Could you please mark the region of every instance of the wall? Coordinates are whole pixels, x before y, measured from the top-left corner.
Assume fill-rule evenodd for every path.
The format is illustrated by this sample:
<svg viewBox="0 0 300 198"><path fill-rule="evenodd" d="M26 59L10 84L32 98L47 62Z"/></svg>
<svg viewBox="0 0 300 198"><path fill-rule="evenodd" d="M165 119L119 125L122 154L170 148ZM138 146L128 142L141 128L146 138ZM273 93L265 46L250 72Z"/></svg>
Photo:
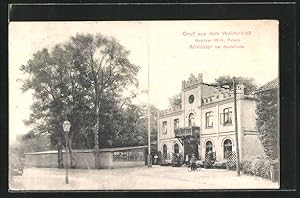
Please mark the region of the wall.
<svg viewBox="0 0 300 198"><path fill-rule="evenodd" d="M95 167L95 157L94 153L90 152L82 153L77 152L79 153L74 153L75 155L75 166L76 168L80 168L84 169L85 168L90 169L94 169Z"/></svg>
<svg viewBox="0 0 300 198"><path fill-rule="evenodd" d="M174 152L174 146L176 142L179 146L179 153L182 153L183 155L183 147L181 143L179 142L177 138L174 138L170 139L160 140L160 145L158 146L158 150L162 152L163 152L163 145L166 145L167 147L168 159L171 159L172 155Z"/></svg>
<svg viewBox="0 0 300 198"><path fill-rule="evenodd" d="M189 116L192 112L194 114L195 118L195 126L199 126L200 124L200 117L199 113L198 108L201 104L201 91L200 86L197 87L191 90L184 91L184 100L182 101L184 104L184 108L185 106L183 117L184 115L184 123L182 127L188 127L189 124L188 119L189 121ZM189 103L189 98L192 94L194 97L194 101L193 103Z"/></svg>
<svg viewBox="0 0 300 198"><path fill-rule="evenodd" d="M170 130L169 133L168 138L175 138L175 135L174 128L175 130L174 125L174 121L175 119L179 119L179 127L183 127L184 118L183 117L181 113L180 115L176 115L170 116L170 124L169 122L170 128L169 126Z"/></svg>
<svg viewBox="0 0 300 198"><path fill-rule="evenodd" d="M219 126L219 121L218 117L219 117L218 109L218 105L214 106L209 108L201 109L201 119L202 117L201 124L200 135L207 134L216 134L218 131ZM206 113L209 113L207 112L212 112L213 114L213 127L206 128Z"/></svg>
<svg viewBox="0 0 300 198"><path fill-rule="evenodd" d="M224 160L224 150L223 144L226 139L230 139L232 143L232 149L234 152L236 148L235 145L235 137L234 133L230 133L221 135L217 136L216 135L210 136L202 136L200 140L201 154L201 160L205 160L205 153L206 143L207 141L211 141L213 144L213 152L216 152L216 159L217 161L221 161Z"/></svg>
<svg viewBox="0 0 300 198"><path fill-rule="evenodd" d="M249 135L244 135L244 139L243 146L244 147L242 159L244 159L248 157L249 156L260 156L264 155L263 148L260 141L258 137L258 135L253 135L247 134Z"/></svg>
<svg viewBox="0 0 300 198"><path fill-rule="evenodd" d="M242 117L243 129L247 131L256 131L256 112L255 114L256 106L256 102L253 100L243 100L241 101L242 105Z"/></svg>
<svg viewBox="0 0 300 198"><path fill-rule="evenodd" d="M57 168L58 166L58 164L57 153L53 153L49 154L45 154L25 155L25 167L42 167L53 168Z"/></svg>
<svg viewBox="0 0 300 198"><path fill-rule="evenodd" d="M113 165L113 152L101 152L100 154L99 152L100 164L100 168L111 168Z"/></svg>
<svg viewBox="0 0 300 198"><path fill-rule="evenodd" d="M54 168L58 168L57 151L56 153L52 153L32 154L25 154L25 166L28 167L33 167ZM145 161L113 161L113 152L111 151L104 151L99 153L100 161L100 168L108 168L127 167L140 166L145 165ZM95 167L95 156L93 152L92 151L88 152L74 152L73 150L73 152L75 159L75 168L84 169L94 169ZM66 164L66 160L65 153L63 153L63 163ZM128 151L132 151L134 150L130 150ZM137 150L135 151L139 151L141 150Z"/></svg>

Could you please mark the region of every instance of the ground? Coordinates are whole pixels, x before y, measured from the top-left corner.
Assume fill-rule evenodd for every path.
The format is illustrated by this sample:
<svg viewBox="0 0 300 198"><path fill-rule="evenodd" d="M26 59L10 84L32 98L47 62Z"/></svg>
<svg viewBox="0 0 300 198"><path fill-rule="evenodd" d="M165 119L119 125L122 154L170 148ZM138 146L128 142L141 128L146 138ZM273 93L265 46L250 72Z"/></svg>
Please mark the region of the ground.
<svg viewBox="0 0 300 198"><path fill-rule="evenodd" d="M25 168L23 176L15 176L10 181L10 190L14 191L15 190L132 190L137 189L141 190L166 189L194 189L198 190L207 189L274 189L278 188L278 184L274 183L269 180L253 176L244 175L238 176L236 172L222 169L201 169L200 171L190 172L189 173L185 167L170 167L155 166L151 167L138 167L130 168L90 170L86 169L73 169L69 171L70 184L65 184L65 169L43 168Z"/></svg>

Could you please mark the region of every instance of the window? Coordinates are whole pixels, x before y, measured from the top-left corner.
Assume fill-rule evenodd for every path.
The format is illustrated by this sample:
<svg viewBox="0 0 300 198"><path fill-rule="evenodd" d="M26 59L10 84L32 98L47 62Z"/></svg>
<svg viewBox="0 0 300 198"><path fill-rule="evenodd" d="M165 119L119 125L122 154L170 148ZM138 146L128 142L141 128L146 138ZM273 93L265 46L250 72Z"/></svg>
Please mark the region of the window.
<svg viewBox="0 0 300 198"><path fill-rule="evenodd" d="M190 95L188 99L188 100L191 105L194 101L194 95Z"/></svg>
<svg viewBox="0 0 300 198"><path fill-rule="evenodd" d="M206 116L206 128L210 128L213 127L213 112L207 112L205 118Z"/></svg>
<svg viewBox="0 0 300 198"><path fill-rule="evenodd" d="M178 129L179 127L179 119L174 119L174 129Z"/></svg>
<svg viewBox="0 0 300 198"><path fill-rule="evenodd" d="M224 141L224 147L223 145L224 149L224 159L227 159L229 156L230 152L232 152L232 144L231 140L227 139Z"/></svg>
<svg viewBox="0 0 300 198"><path fill-rule="evenodd" d="M163 159L167 159L167 147L164 143L163 148Z"/></svg>
<svg viewBox="0 0 300 198"><path fill-rule="evenodd" d="M211 141L207 141L206 144L206 153L212 152L213 150L213 145Z"/></svg>
<svg viewBox="0 0 300 198"><path fill-rule="evenodd" d="M189 114L188 125L189 127L194 126L195 126L195 117L193 113L191 113Z"/></svg>
<svg viewBox="0 0 300 198"><path fill-rule="evenodd" d="M179 153L179 146L176 142L176 144L174 144L174 152L175 154Z"/></svg>
<svg viewBox="0 0 300 198"><path fill-rule="evenodd" d="M163 128L162 134L167 134L167 121L164 121L162 124L162 130Z"/></svg>
<svg viewBox="0 0 300 198"><path fill-rule="evenodd" d="M232 124L232 108L230 107L228 108L226 108L224 109L222 114L221 115L221 119L220 117L221 124L225 125Z"/></svg>

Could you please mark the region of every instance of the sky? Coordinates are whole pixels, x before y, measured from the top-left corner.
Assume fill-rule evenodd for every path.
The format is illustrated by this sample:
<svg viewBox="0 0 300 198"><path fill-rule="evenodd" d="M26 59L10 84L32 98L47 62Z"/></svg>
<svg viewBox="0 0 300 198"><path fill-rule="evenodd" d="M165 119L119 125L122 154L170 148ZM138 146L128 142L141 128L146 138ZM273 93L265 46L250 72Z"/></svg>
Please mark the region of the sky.
<svg viewBox="0 0 300 198"><path fill-rule="evenodd" d="M145 90L148 86L148 66L150 79L150 102L160 109L168 108L169 103L168 99L181 91L181 80L187 80L191 73L197 75L202 72L204 83L212 83L218 77L223 75L253 77L258 85L262 85L278 77L278 38L278 21L272 20L222 21L202 21L198 20L190 21L182 20L180 21L112 21L90 22L10 22L9 27L9 138L12 143L18 134L25 134L30 129L23 124L23 120L28 119L30 114L30 106L33 100L32 91L23 93L20 89L23 80L27 78L19 69L21 65L25 65L35 52L44 48L50 49L56 44L66 42L70 37L80 33L100 33L106 36L114 36L125 48L130 51L129 60L141 68L137 76L140 85L139 90ZM147 103L147 96L143 94L136 99L134 103Z"/></svg>

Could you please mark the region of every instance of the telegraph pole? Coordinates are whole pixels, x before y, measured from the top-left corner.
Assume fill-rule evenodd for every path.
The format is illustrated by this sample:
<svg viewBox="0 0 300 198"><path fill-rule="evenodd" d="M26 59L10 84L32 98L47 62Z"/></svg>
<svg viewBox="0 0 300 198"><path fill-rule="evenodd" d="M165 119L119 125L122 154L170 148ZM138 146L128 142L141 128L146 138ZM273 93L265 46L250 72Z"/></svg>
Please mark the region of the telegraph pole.
<svg viewBox="0 0 300 198"><path fill-rule="evenodd" d="M236 164L237 168L237 175L240 176L240 162L239 149L238 132L238 128L237 113L237 109L236 92L236 88L235 77L233 77L233 83L234 99L234 110L235 126L235 133L236 149L236 154L237 160Z"/></svg>
<svg viewBox="0 0 300 198"><path fill-rule="evenodd" d="M149 42L148 44L148 51L147 49L148 53L148 157L147 161L148 163L148 167L151 167L151 133L150 116L150 74L149 53Z"/></svg>

